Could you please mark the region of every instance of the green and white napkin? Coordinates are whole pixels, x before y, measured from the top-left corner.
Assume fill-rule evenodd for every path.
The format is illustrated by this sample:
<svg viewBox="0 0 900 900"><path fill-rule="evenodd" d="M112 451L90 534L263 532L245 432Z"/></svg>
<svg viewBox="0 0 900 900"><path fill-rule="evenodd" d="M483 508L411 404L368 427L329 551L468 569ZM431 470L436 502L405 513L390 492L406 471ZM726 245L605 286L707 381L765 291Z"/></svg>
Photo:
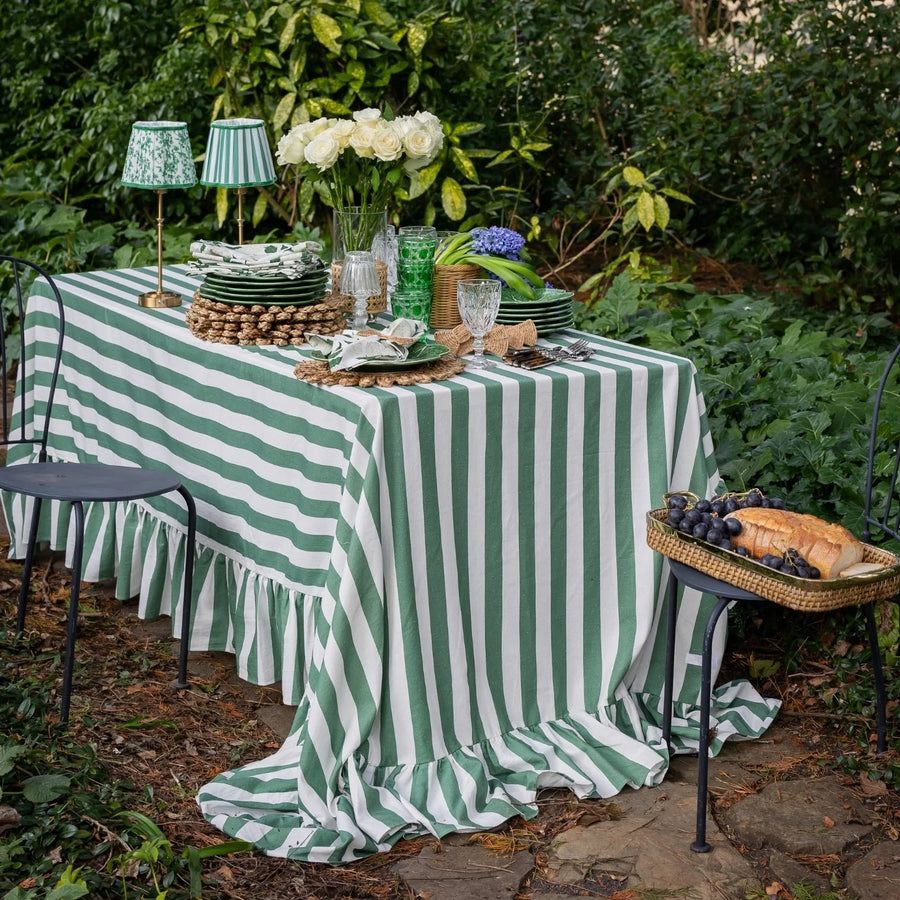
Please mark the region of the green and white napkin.
<svg viewBox="0 0 900 900"><path fill-rule="evenodd" d="M401 318L395 320L385 329L377 332L373 330L345 332L330 337L313 333L305 333L305 338L314 355L326 359L332 371L349 370L373 362L403 361L407 358L410 347L424 335L427 330L425 324L418 320Z"/></svg>
<svg viewBox="0 0 900 900"><path fill-rule="evenodd" d="M297 278L323 267L321 256L322 246L316 242L278 243L233 245L215 241L200 240L192 243L190 249L193 258L189 263L190 271L203 274L211 273L244 276L277 276Z"/></svg>

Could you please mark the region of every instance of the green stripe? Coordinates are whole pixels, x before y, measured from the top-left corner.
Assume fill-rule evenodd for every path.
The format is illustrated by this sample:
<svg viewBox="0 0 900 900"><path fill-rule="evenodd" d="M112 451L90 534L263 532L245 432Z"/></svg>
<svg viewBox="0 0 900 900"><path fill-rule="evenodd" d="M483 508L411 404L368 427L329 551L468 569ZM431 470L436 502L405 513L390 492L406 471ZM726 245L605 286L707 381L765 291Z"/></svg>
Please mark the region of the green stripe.
<svg viewBox="0 0 900 900"><path fill-rule="evenodd" d="M568 569L566 549L570 538L567 528L568 492L568 405L569 384L568 379L559 378L552 381L552 416L550 426L551 448L550 464L551 540L552 555L550 562L551 595L549 604L554 696L554 716L560 716L567 710L569 669L567 657L570 638ZM536 422L536 429L547 426Z"/></svg>
<svg viewBox="0 0 900 900"><path fill-rule="evenodd" d="M518 639L521 652L518 662L521 699L524 720L528 725L540 721L540 709L537 703L537 660L534 651L537 629L544 626L538 624L535 570L536 546L534 491L537 474L535 466L536 388L536 382L529 379L519 383L518 434L518 482L519 514L518 533L520 594L521 598Z"/></svg>
<svg viewBox="0 0 900 900"><path fill-rule="evenodd" d="M499 499L501 494L499 477L503 469L504 442L502 429L504 409L502 397L497 403L487 405L485 428L486 454L484 462L484 483L483 496L468 496L470 506L475 512L470 527L478 527L477 517L483 516L483 546L486 551L483 586L477 586L482 592L481 601L484 613L471 621L471 628L483 632L486 657L483 662L497 725L503 733L513 728L506 702L506 691L516 691L518 687L508 679L509 653L505 645L506 627L503 618L504 573L500 558L491 555L488 549L505 540L504 509ZM523 423L523 410L518 409L520 428L525 427ZM482 729L475 732L477 739L487 736ZM465 502L465 497L461 497L459 502Z"/></svg>

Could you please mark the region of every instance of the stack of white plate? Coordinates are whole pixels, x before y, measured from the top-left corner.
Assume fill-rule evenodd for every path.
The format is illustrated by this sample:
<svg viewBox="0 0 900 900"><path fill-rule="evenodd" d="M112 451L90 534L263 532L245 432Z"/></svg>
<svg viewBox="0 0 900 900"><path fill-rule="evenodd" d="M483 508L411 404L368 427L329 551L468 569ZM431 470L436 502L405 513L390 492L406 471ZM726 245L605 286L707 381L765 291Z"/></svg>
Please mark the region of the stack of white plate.
<svg viewBox="0 0 900 900"><path fill-rule="evenodd" d="M297 277L290 277L274 275L224 274L210 272L205 275L199 290L200 295L207 299L231 304L254 305L306 306L321 302L327 292L328 271L323 264Z"/></svg>
<svg viewBox="0 0 900 900"><path fill-rule="evenodd" d="M572 300L574 292L547 288L536 292L535 299L529 299L511 290L503 289L500 308L496 321L499 324L512 325L530 319L534 322L539 336L544 335L572 326L574 321Z"/></svg>

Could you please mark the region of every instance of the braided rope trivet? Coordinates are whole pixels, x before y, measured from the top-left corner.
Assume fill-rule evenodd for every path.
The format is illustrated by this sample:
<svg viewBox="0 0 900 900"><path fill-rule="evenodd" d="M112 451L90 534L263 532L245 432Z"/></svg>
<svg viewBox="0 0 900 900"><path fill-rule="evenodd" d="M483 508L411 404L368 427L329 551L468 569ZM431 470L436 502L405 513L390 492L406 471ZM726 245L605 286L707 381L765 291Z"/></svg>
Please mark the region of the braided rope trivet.
<svg viewBox="0 0 900 900"><path fill-rule="evenodd" d="M329 295L320 303L308 306L256 305L229 304L210 300L196 292L186 314L186 322L192 334L201 340L230 344L272 344L280 346L305 344L304 331L312 331L325 335L337 334L346 328L347 302L342 298Z"/></svg>
<svg viewBox="0 0 900 900"><path fill-rule="evenodd" d="M433 362L424 364L413 369L379 372L360 372L351 370L331 371L326 361L309 361L296 364L294 371L297 378L313 383L332 385L366 387L388 387L396 385L406 386L444 380L462 371L465 367L464 361L451 355Z"/></svg>

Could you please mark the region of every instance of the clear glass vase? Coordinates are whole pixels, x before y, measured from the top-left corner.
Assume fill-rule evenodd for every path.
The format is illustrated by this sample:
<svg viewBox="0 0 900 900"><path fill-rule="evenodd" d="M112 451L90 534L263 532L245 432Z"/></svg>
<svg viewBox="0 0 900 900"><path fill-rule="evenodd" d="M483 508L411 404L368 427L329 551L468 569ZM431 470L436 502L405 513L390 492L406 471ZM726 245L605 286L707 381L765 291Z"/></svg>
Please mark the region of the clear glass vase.
<svg viewBox="0 0 900 900"><path fill-rule="evenodd" d="M343 260L348 251L373 251L373 244L383 247L385 234L387 227L387 210L363 210L359 206L333 210L333 261Z"/></svg>
<svg viewBox="0 0 900 900"><path fill-rule="evenodd" d="M333 210L332 255L332 283L336 291L340 281L340 274L343 262L348 252L371 251L375 257L381 288L378 294L370 298L367 309L370 314L376 314L386 310L388 297L387 278L389 259L385 259L390 243L387 239L387 210L362 210L359 206Z"/></svg>

